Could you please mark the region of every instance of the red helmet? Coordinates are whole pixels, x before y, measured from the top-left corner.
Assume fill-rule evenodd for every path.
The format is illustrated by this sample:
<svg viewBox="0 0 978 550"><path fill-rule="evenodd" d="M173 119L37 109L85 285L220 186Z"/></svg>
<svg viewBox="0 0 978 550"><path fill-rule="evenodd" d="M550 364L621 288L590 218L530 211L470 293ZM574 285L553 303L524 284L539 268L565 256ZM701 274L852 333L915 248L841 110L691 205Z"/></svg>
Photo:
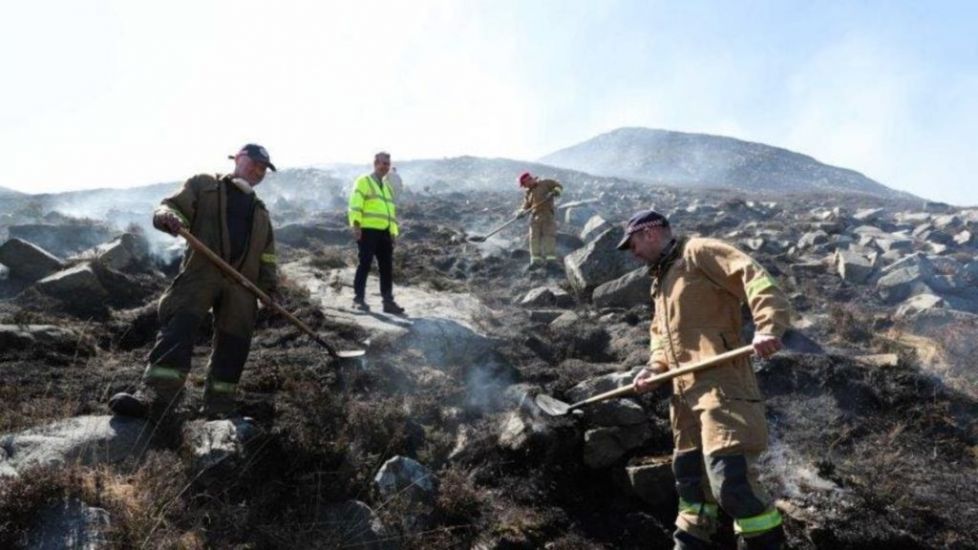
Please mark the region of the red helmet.
<svg viewBox="0 0 978 550"><path fill-rule="evenodd" d="M524 172L518 177L518 182L521 187L525 187L526 186L525 182L531 178L532 178L532 175L528 172Z"/></svg>

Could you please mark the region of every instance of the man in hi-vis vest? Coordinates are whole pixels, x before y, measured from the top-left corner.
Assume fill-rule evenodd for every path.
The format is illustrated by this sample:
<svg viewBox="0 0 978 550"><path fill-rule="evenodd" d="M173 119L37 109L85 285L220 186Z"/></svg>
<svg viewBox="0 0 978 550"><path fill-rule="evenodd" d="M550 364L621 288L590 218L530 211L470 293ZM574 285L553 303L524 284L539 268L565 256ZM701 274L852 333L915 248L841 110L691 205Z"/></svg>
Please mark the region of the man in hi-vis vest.
<svg viewBox="0 0 978 550"><path fill-rule="evenodd" d="M376 256L380 275L380 289L385 313L402 314L405 310L395 302L393 296L392 261L394 242L399 233L394 198L390 185L383 182L391 167L391 158L388 152L379 152L374 157L373 172L359 177L355 182L349 200L348 219L358 246L359 263L354 280L354 295L353 306L362 311L370 311L365 299L366 280L372 264Z"/></svg>

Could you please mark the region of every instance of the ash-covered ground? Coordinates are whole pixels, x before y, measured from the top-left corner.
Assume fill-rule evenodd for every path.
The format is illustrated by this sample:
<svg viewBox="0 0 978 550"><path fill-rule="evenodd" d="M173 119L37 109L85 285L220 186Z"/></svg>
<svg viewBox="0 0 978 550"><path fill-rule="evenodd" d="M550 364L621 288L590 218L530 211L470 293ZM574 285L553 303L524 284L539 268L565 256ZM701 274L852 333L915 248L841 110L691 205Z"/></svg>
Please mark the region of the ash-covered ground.
<svg viewBox="0 0 978 550"><path fill-rule="evenodd" d="M350 306L355 251L340 209L298 216L285 207L275 212L285 306L339 348L367 348L363 360L334 360L284 319L262 310L241 387L241 405L254 425L198 419L210 331L201 330L188 394L170 420L159 426L107 417L106 399L137 382L158 328L154 304L175 273L176 263L151 254L139 230L92 251L84 249L117 235L90 221L93 236L44 258L16 243L0 255L7 268L0 291L0 547L41 546L71 540L117 548L668 548L676 504L669 458L668 387L638 399L620 399L590 407L581 416L547 417L532 404L539 392L572 401L624 384L648 356L648 278L628 255L613 250L623 219L638 208L653 207L667 214L677 231L727 239L756 257L778 279L792 300L795 328L786 339L789 349L755 367L767 399L772 444L763 464L764 479L778 496L791 548L978 548L978 378L972 362L978 330L978 265L974 261L978 211L857 196L748 197L720 190L685 194L670 189L608 190L569 192L560 211L560 267L529 273L524 224L516 224L480 245L466 239L507 221L519 199L512 193L407 195L400 210L404 233L395 248L396 293L408 316L355 313ZM367 298L380 311L374 273ZM32 243L29 228L7 233ZM727 531L716 541L724 548L734 543Z"/></svg>

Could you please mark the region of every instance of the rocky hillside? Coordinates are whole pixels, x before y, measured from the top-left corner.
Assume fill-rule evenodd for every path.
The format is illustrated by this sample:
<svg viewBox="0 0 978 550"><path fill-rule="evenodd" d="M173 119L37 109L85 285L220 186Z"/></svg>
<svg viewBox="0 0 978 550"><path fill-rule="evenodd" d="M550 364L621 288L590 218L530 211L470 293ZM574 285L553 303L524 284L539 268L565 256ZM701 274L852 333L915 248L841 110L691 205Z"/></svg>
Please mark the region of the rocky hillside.
<svg viewBox="0 0 978 550"><path fill-rule="evenodd" d="M652 183L690 187L727 187L751 192L759 190L774 192L809 192L814 191L860 193L886 197L910 197L904 193L893 190L852 170L826 165L808 156L780 148L726 137L641 128L620 128L542 157L539 161L546 164L599 175Z"/></svg>
<svg viewBox="0 0 978 550"><path fill-rule="evenodd" d="M650 185L571 188L560 211L559 267L527 273L525 226L515 225L481 244L466 239L506 220L520 197L509 183L499 192L406 193L400 200L405 231L395 251L396 291L407 317L350 309L355 258L342 206L273 199L284 306L339 348L366 348L364 360L335 361L283 319L262 309L238 400L247 419L209 420L198 414L212 333L201 326L187 392L162 424L108 417L107 396L136 384L159 327L155 303L175 274L176 263L155 257L140 231L118 235L99 221L74 219L45 210L24 211L15 236L0 246L0 468L0 547L191 548L667 548L677 504L670 467L669 390L595 405L579 416L549 418L533 405L538 393L573 401L625 384L647 359L650 316L645 268L614 248L622 219L640 206L656 205L681 232L722 237L754 255L783 286L795 311L786 351L754 366L768 404L771 444L760 465L764 481L778 497L792 549L978 548L978 378L972 365L978 334L978 211L932 206L925 208L870 195L838 205L836 194L760 198L725 189L700 192ZM717 541L724 549L733 543L726 518ZM375 277L369 279L367 301L379 306Z"/></svg>

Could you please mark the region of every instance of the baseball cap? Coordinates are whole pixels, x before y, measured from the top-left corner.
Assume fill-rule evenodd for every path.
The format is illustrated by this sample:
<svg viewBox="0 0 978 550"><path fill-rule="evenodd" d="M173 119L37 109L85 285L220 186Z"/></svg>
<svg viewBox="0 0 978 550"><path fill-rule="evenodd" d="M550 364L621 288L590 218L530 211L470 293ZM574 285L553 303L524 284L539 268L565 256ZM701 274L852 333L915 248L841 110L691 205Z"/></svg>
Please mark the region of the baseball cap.
<svg viewBox="0 0 978 550"><path fill-rule="evenodd" d="M244 153L253 160L264 163L270 169L274 172L277 171L275 166L271 162L270 157L266 149L262 146L255 144L246 144L239 150L238 154ZM229 155L228 159L233 159L238 155Z"/></svg>
<svg viewBox="0 0 978 550"><path fill-rule="evenodd" d="M617 246L617 250L627 250L629 247L629 241L632 235L637 232L649 227L670 227L668 220L662 215L652 210L643 210L633 214L626 224L624 236Z"/></svg>

